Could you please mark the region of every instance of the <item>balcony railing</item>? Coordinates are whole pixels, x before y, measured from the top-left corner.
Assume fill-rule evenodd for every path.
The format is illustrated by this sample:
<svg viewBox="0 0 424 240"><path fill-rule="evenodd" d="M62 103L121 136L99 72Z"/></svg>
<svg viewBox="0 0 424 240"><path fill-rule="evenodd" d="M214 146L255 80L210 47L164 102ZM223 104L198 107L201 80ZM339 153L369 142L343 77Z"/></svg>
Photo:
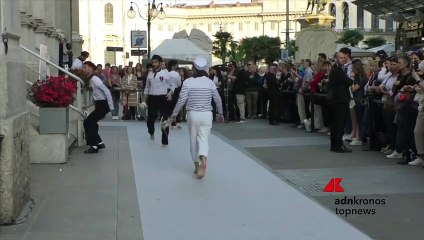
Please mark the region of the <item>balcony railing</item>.
<svg viewBox="0 0 424 240"><path fill-rule="evenodd" d="M396 33L396 29L392 28L387 29L373 28L344 28L340 29L337 28L333 29L337 32L342 32L346 30L356 30L360 31L364 33Z"/></svg>

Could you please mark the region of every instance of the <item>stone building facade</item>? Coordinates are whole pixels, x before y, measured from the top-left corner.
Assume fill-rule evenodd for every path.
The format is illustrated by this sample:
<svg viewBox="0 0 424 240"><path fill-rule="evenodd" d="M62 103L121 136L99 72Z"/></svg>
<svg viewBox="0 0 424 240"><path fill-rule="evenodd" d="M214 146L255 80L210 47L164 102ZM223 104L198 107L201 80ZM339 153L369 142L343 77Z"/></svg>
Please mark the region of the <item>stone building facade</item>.
<svg viewBox="0 0 424 240"><path fill-rule="evenodd" d="M78 1L66 0L45 1L41 0L28 1L24 0L0 0L0 30L3 41L0 45L0 137L0 185L0 223L11 223L18 217L30 198L30 176L29 172L30 166L29 162L30 157L28 136L29 118L26 93L27 85L26 80L33 82L38 79L38 73L34 73L28 66L38 69L38 59L29 56L21 50L20 45L24 46L37 53L40 44L46 45L53 62L58 59L59 51L59 44L61 39L66 41L73 42L73 51L81 52L81 39L79 35ZM52 69L51 74L56 74Z"/></svg>
<svg viewBox="0 0 424 240"><path fill-rule="evenodd" d="M164 3L163 8L167 16L165 20L153 19L151 27L151 40L152 50L160 44L163 40L172 38L175 33L185 29L189 35L192 29L198 29L204 32L214 41L213 35L221 29L231 33L236 41L246 37L265 35L272 37L279 36L284 42L287 30L290 35L290 39L296 39L296 33L301 30L300 24L295 20L305 14L308 0L289 0L289 29L286 28L286 1L278 0L253 0L249 3L239 3L235 0L233 4L217 4L212 1L208 4L202 5L168 4ZM130 7L130 1L116 0L80 0L81 22L81 30L84 40L83 48L91 53L91 59L97 63L111 62L118 65L125 64L129 61L138 61L137 57L131 57L130 30L147 30L147 22L138 16L134 19L129 19L126 15ZM362 29L367 37L384 35L390 42L394 42L394 31L396 27L396 23L379 19L370 13L361 9L349 0L342 1L338 0L330 0L326 7L325 12L334 15L336 19L333 27L336 32L340 32L344 29ZM147 17L147 0L135 1L140 8L142 16ZM106 51L107 46L118 47L123 47L123 52L114 53ZM135 11L138 7L133 5ZM156 4L162 2L156 0Z"/></svg>

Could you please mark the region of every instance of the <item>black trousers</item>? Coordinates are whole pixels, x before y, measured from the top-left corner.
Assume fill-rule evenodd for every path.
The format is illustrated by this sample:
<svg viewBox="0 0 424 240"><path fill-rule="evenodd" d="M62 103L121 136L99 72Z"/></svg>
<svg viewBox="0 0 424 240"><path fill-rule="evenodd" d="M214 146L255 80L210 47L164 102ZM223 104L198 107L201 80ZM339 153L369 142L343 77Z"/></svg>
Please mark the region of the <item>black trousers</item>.
<svg viewBox="0 0 424 240"><path fill-rule="evenodd" d="M280 112L281 108L280 99L280 95L278 91L270 91L269 94L270 103L269 104L269 122L271 123L280 121Z"/></svg>
<svg viewBox="0 0 424 240"><path fill-rule="evenodd" d="M162 121L168 120L169 116L169 107L170 105L166 98L166 95L159 95L155 96L153 95L149 95L147 100L148 110L148 114L147 125L149 134L154 134L155 130L155 126L154 126L156 118L157 118L157 113L159 112L162 119ZM162 130L162 144L167 145L168 141L169 127L165 130Z"/></svg>
<svg viewBox="0 0 424 240"><path fill-rule="evenodd" d="M181 90L181 88L175 88L174 93L172 97L172 101L170 102L169 113L168 115L171 116L174 109L178 101ZM172 126L176 126L176 123L180 123L181 121L181 110L177 117L176 122L174 122L173 121ZM168 102L169 104L169 101Z"/></svg>
<svg viewBox="0 0 424 240"><path fill-rule="evenodd" d="M344 133L344 129L350 117L350 114L349 103L335 103L337 104L332 104L332 109L333 115L332 113L331 132L330 137L331 143L331 147L332 149L336 148L340 148L343 144L343 140L342 140Z"/></svg>
<svg viewBox="0 0 424 240"><path fill-rule="evenodd" d="M97 146L100 142L101 144L102 140L98 133L99 128L98 125L98 121L99 121L104 118L106 114L110 111L107 100L101 100L99 101L95 101L95 110L85 119L83 123L85 131L86 137L86 141L87 145L92 146Z"/></svg>

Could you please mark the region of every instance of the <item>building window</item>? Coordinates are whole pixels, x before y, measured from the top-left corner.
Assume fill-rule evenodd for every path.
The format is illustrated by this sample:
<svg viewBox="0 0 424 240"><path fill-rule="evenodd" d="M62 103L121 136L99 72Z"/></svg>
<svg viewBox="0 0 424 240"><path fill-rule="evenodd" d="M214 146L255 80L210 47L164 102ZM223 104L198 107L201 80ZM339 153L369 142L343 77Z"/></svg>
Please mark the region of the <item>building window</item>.
<svg viewBox="0 0 424 240"><path fill-rule="evenodd" d="M174 25L170 25L172 24L168 25L168 30L169 32L173 32L174 30Z"/></svg>
<svg viewBox="0 0 424 240"><path fill-rule="evenodd" d="M113 23L113 5L111 3L107 3L104 8L104 11L105 23Z"/></svg>
<svg viewBox="0 0 424 240"><path fill-rule="evenodd" d="M243 31L243 23L239 23L239 31Z"/></svg>
<svg viewBox="0 0 424 240"><path fill-rule="evenodd" d="M208 32L211 32L212 30L212 25L210 24L208 24Z"/></svg>
<svg viewBox="0 0 424 240"><path fill-rule="evenodd" d="M373 14L372 13L371 22L371 29L374 30L378 30L379 28L379 18L378 18Z"/></svg>
<svg viewBox="0 0 424 240"><path fill-rule="evenodd" d="M255 22L255 27L254 25L255 31L259 31L259 23L257 22Z"/></svg>
<svg viewBox="0 0 424 240"><path fill-rule="evenodd" d="M364 29L364 9L362 7L358 6L357 9L357 28L362 29Z"/></svg>
<svg viewBox="0 0 424 240"><path fill-rule="evenodd" d="M158 31L163 31L163 25L162 24L158 24Z"/></svg>
<svg viewBox="0 0 424 240"><path fill-rule="evenodd" d="M337 13L336 9L336 5L332 3L329 6L329 14L334 17L336 18ZM333 20L331 24L331 27L334 29L336 26L336 20Z"/></svg>
<svg viewBox="0 0 424 240"><path fill-rule="evenodd" d="M271 30L275 30L275 22L271 22Z"/></svg>
<svg viewBox="0 0 424 240"><path fill-rule="evenodd" d="M343 5L343 29L348 29L349 27L349 7L348 3L344 2Z"/></svg>
<svg viewBox="0 0 424 240"><path fill-rule="evenodd" d="M391 32L393 32L394 27L393 26L393 21L387 20L386 21L386 31Z"/></svg>

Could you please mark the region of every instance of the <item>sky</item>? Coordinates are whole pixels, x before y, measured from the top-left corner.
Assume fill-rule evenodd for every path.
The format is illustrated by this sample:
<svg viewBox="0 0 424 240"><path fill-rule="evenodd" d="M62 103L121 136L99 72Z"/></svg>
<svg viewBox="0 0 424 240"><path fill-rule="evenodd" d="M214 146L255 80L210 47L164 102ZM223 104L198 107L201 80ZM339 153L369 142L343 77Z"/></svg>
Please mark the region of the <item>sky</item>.
<svg viewBox="0 0 424 240"><path fill-rule="evenodd" d="M211 2L213 0L163 0L158 2L162 2L165 4L171 3L173 4L177 3L177 4L181 3L185 3L190 5L207 4ZM224 3L235 3L238 1L241 3L248 3L252 1L248 0L215 0L213 1L217 4Z"/></svg>

